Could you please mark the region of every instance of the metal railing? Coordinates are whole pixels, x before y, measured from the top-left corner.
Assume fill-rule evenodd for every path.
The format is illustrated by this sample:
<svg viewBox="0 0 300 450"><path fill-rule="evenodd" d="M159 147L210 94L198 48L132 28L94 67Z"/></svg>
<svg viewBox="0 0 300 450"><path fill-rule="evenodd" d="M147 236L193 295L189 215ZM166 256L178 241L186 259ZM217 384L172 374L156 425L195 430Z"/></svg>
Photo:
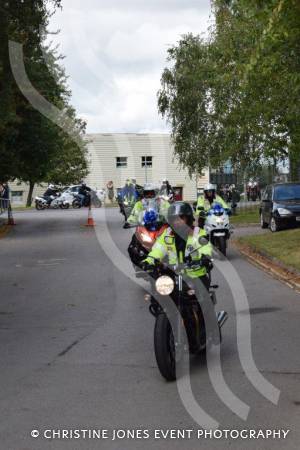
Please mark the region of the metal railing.
<svg viewBox="0 0 300 450"><path fill-rule="evenodd" d="M5 220L6 216L7 218L7 225L15 225L15 224L12 212L11 201L9 198L6 198L0 197L0 224L3 224ZM6 215L7 213L7 217Z"/></svg>
<svg viewBox="0 0 300 450"><path fill-rule="evenodd" d="M7 198L0 197L0 215L3 214L8 211L8 210L10 206L10 200L11 199Z"/></svg>

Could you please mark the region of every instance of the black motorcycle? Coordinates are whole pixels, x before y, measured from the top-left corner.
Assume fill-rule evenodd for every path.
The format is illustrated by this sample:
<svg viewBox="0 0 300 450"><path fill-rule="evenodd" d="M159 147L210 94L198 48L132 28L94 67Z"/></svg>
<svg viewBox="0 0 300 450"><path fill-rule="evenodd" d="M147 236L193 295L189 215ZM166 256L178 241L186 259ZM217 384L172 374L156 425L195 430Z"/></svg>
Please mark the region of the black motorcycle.
<svg viewBox="0 0 300 450"><path fill-rule="evenodd" d="M100 208L102 206L102 202L101 201L97 196L95 192L91 191L92 192L87 192L85 196L82 205L81 198L77 195L75 193L74 199L72 203L72 207L76 209L80 209L83 205L83 207L88 207L91 205L90 204L94 207Z"/></svg>
<svg viewBox="0 0 300 450"><path fill-rule="evenodd" d="M174 381L180 374L180 367L185 353L198 354L204 351L213 342L218 344L221 340L221 329L228 317L225 311L219 312L217 317L215 311L216 300L215 289L219 286L211 286L209 293L203 285L199 290L192 280L185 277L184 273L186 269L197 269L203 265L207 266L207 256L201 260L196 262L190 259L172 268L157 264L151 272L152 295L146 294L144 299L150 302L149 310L155 318L154 339L154 347L157 364L161 374L167 381ZM206 303L199 302L197 296L198 291L206 298ZM209 316L210 327L206 327L206 320ZM206 318L204 321L203 305L205 305ZM212 268L212 262L209 260L209 274Z"/></svg>

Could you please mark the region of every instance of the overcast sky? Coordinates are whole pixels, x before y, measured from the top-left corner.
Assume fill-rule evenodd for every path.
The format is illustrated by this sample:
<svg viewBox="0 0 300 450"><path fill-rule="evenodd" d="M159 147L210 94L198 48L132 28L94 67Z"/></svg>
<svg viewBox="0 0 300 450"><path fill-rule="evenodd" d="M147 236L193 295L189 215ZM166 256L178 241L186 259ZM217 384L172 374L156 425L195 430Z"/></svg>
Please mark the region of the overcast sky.
<svg viewBox="0 0 300 450"><path fill-rule="evenodd" d="M167 132L166 123L159 117L157 110L157 92L160 86L160 78L163 69L166 65L167 49L178 41L181 35L190 32L197 34L205 32L210 24L210 0L62 0L63 10L57 11L51 20L50 30L60 30L60 34L53 38L54 42L60 44L60 52L66 56L64 63L73 95L72 102L80 116L88 122L88 132Z"/></svg>

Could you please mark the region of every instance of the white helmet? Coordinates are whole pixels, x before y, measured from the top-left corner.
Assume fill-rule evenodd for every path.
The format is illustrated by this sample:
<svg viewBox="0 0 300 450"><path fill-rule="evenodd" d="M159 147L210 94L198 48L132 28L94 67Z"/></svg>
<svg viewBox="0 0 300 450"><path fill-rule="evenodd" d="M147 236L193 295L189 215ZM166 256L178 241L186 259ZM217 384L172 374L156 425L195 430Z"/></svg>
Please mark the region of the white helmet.
<svg viewBox="0 0 300 450"><path fill-rule="evenodd" d="M144 197L153 198L157 197L156 196L156 189L154 185L155 184L150 183L146 183L143 188L143 191Z"/></svg>
<svg viewBox="0 0 300 450"><path fill-rule="evenodd" d="M204 188L204 192L209 191L216 191L216 185L212 184L213 183L209 183L205 185Z"/></svg>
<svg viewBox="0 0 300 450"><path fill-rule="evenodd" d="M52 190L56 187L52 184L49 184L48 187L48 188Z"/></svg>

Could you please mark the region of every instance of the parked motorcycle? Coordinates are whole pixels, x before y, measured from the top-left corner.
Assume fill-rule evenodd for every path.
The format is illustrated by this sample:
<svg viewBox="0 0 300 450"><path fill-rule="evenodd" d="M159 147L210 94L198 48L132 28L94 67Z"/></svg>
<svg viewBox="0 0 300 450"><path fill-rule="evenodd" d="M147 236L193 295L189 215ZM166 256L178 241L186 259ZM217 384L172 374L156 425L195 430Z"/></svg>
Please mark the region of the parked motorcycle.
<svg viewBox="0 0 300 450"><path fill-rule="evenodd" d="M168 225L159 217L158 213L154 210L150 209L143 213L143 217L140 221L140 224L138 225L128 248L128 252L131 260L135 268L137 277L143 277L146 275L138 269L141 265L142 262L147 256L151 250L153 245L158 237L164 232Z"/></svg>
<svg viewBox="0 0 300 450"><path fill-rule="evenodd" d="M229 213L231 212L225 210L221 205L215 204L206 214L206 218L204 227L206 231L211 243L217 248L218 248L223 255L226 256L227 248L227 242L230 238L233 231L229 219Z"/></svg>
<svg viewBox="0 0 300 450"><path fill-rule="evenodd" d="M204 286L199 290L190 278L188 281L184 275L185 269L198 268L203 264L207 265L207 257L197 262L190 259L176 266L167 268L162 265L155 267L152 272L151 282L152 286L152 294L145 294L145 300L150 302L149 310L155 318L154 339L154 347L157 364L161 375L168 381L174 381L180 374L180 368L185 353L198 354L204 351L213 342L218 344L221 340L221 329L228 317L226 312L222 311L216 316L214 308L217 302L215 292L216 286L211 286L209 294ZM208 305L205 309L210 311L208 314L214 323L215 328L211 326L206 326L200 300L197 296L203 296ZM212 269L212 262L210 261L210 270ZM216 329L218 335L216 340ZM169 301L170 296L173 302Z"/></svg>

